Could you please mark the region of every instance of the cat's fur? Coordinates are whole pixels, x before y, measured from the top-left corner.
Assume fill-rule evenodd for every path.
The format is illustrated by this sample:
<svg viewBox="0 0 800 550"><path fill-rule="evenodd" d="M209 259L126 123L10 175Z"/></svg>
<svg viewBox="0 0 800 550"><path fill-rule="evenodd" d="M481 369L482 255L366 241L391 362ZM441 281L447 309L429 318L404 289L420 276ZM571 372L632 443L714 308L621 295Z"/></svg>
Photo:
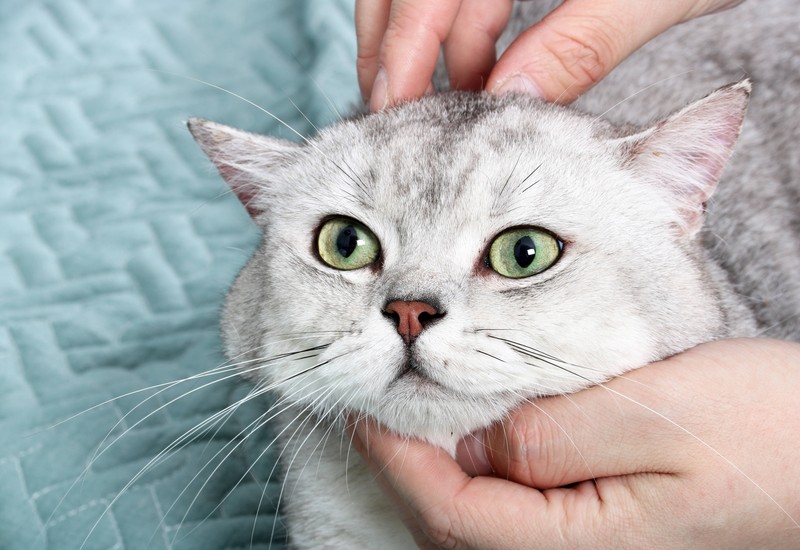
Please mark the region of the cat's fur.
<svg viewBox="0 0 800 550"><path fill-rule="evenodd" d="M352 457L339 429L347 412L370 415L399 433L429 439L451 453L458 438L499 418L526 397L574 391L708 340L741 335L765 335L800 340L800 75L799 10L788 1L752 2L729 12L677 27L638 53L579 102L588 111L607 114L621 124L526 98L453 93L430 97L384 112L341 122L301 145L238 131L213 123L193 119L190 129L264 231L264 242L237 279L227 300L222 324L228 353L260 386L274 385L280 412L276 425L284 446L286 515L294 545L311 548L409 548L413 543L357 458ZM528 279L504 279L485 264L486 249L497 234L512 226L537 226L551 231L565 243L561 259L547 271ZM352 271L338 271L322 264L315 251L316 230L331 215L346 215L367 225L381 242L382 256L377 265ZM409 349L382 310L394 299L428 301L446 315L428 326ZM650 120L747 73L757 84L739 143L716 193L711 196L737 136L750 93L748 82L725 87L652 124ZM421 375L403 375L409 354ZM525 6L527 12L547 9L538 2Z"/></svg>

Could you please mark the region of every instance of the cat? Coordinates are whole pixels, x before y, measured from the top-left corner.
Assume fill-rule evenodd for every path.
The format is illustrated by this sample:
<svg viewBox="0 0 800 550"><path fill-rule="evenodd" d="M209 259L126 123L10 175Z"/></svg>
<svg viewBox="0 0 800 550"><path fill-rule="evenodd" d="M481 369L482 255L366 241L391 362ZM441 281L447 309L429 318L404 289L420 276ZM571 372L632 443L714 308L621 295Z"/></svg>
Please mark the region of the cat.
<svg viewBox="0 0 800 550"><path fill-rule="evenodd" d="M285 515L292 544L299 548L411 548L412 540L348 444L342 429L346 419L367 414L398 434L425 439L452 453L458 439L499 419L525 399L576 391L712 339L763 335L800 341L800 153L800 67L799 14L786 2L749 4L674 28L642 49L578 102L579 110L548 104L530 97L448 92L341 121L300 144L248 133L197 118L189 122L190 131L263 231L262 243L231 288L221 321L227 354L259 388L275 392L274 429L283 447ZM521 7L509 33L540 18L551 6L531 3ZM755 82L738 80L744 70Z"/></svg>

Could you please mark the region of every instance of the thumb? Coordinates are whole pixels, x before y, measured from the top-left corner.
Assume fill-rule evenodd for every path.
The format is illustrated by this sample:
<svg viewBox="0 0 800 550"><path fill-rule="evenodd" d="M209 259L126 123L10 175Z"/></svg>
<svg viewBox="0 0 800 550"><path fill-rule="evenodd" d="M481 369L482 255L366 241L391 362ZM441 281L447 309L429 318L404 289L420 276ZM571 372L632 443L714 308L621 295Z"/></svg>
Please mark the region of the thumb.
<svg viewBox="0 0 800 550"><path fill-rule="evenodd" d="M542 20L519 36L497 62L487 82L486 89L493 93L513 92L530 94L567 105L607 75L612 69L638 48L668 28L691 17L696 3L692 0L671 0L667 2L643 2L639 0L567 0Z"/></svg>

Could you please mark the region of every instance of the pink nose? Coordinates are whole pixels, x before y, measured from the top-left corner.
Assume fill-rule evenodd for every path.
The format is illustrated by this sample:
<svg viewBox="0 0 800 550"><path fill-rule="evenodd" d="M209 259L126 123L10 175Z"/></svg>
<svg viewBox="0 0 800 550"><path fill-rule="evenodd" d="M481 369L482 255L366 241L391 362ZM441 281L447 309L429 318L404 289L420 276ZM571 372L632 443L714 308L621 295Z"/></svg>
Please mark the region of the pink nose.
<svg viewBox="0 0 800 550"><path fill-rule="evenodd" d="M428 303L417 301L397 301L393 301L386 305L384 313L394 320L398 332L406 343L409 344L415 340L429 322L442 316L437 310Z"/></svg>

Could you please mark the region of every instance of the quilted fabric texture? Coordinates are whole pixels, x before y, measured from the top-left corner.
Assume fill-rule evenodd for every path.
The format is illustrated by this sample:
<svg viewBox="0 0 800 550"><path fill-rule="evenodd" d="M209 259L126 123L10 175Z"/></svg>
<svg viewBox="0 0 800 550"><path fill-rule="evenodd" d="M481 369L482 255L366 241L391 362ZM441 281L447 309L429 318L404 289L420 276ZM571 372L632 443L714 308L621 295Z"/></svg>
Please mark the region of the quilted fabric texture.
<svg viewBox="0 0 800 550"><path fill-rule="evenodd" d="M249 402L223 423L201 424L247 394L250 388L227 370L188 380L223 364L216 321L225 290L257 241L256 229L191 139L182 122L194 115L273 135L292 137L291 133L251 105L192 78L218 84L266 108L305 135L312 127L292 102L317 126L331 121L357 99L351 0L259 0L168 2L161 0L4 0L0 5L0 390L0 548L5 550L58 549L188 549L281 548L285 542L275 508L282 483L271 471L275 458L263 429L245 440L249 425L268 404L262 401Z"/></svg>

